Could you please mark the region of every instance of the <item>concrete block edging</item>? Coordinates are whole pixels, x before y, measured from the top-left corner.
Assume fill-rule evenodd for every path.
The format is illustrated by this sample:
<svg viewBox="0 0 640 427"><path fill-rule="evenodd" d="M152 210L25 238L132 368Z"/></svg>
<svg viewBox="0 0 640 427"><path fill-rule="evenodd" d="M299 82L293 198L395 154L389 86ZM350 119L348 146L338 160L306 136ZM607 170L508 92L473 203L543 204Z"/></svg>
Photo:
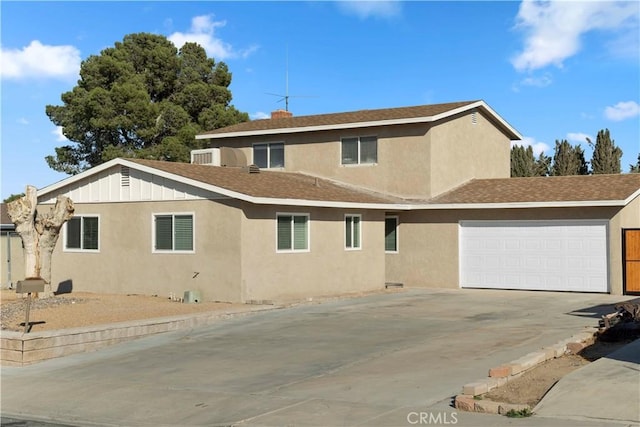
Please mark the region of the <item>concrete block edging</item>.
<svg viewBox="0 0 640 427"><path fill-rule="evenodd" d="M231 311L205 312L197 315L192 314L99 325L50 331L27 333L8 331L2 331L0 338L0 363L4 366L24 366L50 359L78 353L93 351L116 344L161 333L202 326L232 317L246 315L262 311L280 308L279 306L249 306L241 310Z"/></svg>
<svg viewBox="0 0 640 427"><path fill-rule="evenodd" d="M505 364L489 369L489 376L464 385L461 394L454 397L454 405L456 409L471 412L500 414L504 415L511 410L519 411L526 409L530 410L534 409L525 404L512 404L504 402L495 402L482 397L483 395L521 376L526 372L551 359L558 358L570 353L576 353L585 347L594 343L599 329L590 327L567 339L561 340L555 344L530 353L520 358Z"/></svg>

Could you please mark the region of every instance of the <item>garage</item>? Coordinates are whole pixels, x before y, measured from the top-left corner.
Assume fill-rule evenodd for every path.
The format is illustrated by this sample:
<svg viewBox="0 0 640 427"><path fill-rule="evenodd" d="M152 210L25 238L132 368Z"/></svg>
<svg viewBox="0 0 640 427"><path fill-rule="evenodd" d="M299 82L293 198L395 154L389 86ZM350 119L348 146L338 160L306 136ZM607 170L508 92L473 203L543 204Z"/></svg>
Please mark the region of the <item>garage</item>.
<svg viewBox="0 0 640 427"><path fill-rule="evenodd" d="M550 220L548 221L463 221L459 223L460 286L464 288L479 288L595 292L609 292L608 280L607 221L573 220Z"/></svg>

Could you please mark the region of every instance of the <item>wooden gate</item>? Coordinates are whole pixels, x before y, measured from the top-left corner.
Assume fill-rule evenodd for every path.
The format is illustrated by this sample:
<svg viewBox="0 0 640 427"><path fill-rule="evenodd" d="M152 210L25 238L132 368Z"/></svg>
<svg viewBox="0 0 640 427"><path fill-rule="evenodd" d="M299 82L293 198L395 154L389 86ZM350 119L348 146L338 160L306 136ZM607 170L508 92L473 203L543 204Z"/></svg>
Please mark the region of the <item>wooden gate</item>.
<svg viewBox="0 0 640 427"><path fill-rule="evenodd" d="M623 242L624 264L623 268L624 280L624 294L640 295L640 229L627 229L623 231Z"/></svg>

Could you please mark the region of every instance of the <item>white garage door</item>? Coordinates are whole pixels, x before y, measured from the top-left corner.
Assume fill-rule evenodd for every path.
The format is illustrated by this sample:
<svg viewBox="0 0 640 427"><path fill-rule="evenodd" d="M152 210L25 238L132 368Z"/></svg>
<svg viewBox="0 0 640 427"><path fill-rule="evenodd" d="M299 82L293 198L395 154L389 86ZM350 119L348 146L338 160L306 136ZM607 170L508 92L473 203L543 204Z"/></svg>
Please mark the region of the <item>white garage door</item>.
<svg viewBox="0 0 640 427"><path fill-rule="evenodd" d="M489 288L592 292L608 292L608 274L607 229L606 221L465 221L460 223L460 286L466 288Z"/></svg>

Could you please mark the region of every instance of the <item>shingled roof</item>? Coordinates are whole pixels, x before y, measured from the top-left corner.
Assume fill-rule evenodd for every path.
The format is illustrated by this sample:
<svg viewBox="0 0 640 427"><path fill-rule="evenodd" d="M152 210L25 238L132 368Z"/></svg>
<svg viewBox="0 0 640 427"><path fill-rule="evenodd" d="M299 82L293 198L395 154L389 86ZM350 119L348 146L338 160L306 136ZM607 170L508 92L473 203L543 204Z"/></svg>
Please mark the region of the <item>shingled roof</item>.
<svg viewBox="0 0 640 427"><path fill-rule="evenodd" d="M369 126L391 124L427 122L475 108L481 108L485 110L491 115L498 126L514 140L521 139L519 133L497 115L484 101L477 100L475 101L467 101L406 107L364 110L349 112L265 119L250 121L206 132L196 136L196 139L205 139L267 134L302 132L316 130Z"/></svg>
<svg viewBox="0 0 640 427"><path fill-rule="evenodd" d="M0 206L0 228L3 230L11 230L15 229L15 226L11 220L11 219L8 214L7 204L5 203L1 203Z"/></svg>
<svg viewBox="0 0 640 427"><path fill-rule="evenodd" d="M406 199L327 179L301 173L257 170L257 173L251 173L248 168L215 166L141 159L115 159L38 191L40 197L117 165L126 166L234 198L260 204L364 208L394 210L447 209L479 209L610 206L625 206L640 195L640 174L624 174L581 176L479 179L469 181L452 190L431 199Z"/></svg>
<svg viewBox="0 0 640 427"><path fill-rule="evenodd" d="M127 159L131 162L219 188L252 198L259 199L297 200L331 202L377 204L392 204L401 201L401 199L348 186L336 182L299 173L268 171L261 171L257 173L250 173L248 168L230 167L221 167L184 163L137 159Z"/></svg>
<svg viewBox="0 0 640 427"><path fill-rule="evenodd" d="M473 180L455 189L427 201L428 204L443 205L533 203L574 202L617 202L627 201L640 195L640 174L616 174L610 175L539 177L493 179L483 179Z"/></svg>

